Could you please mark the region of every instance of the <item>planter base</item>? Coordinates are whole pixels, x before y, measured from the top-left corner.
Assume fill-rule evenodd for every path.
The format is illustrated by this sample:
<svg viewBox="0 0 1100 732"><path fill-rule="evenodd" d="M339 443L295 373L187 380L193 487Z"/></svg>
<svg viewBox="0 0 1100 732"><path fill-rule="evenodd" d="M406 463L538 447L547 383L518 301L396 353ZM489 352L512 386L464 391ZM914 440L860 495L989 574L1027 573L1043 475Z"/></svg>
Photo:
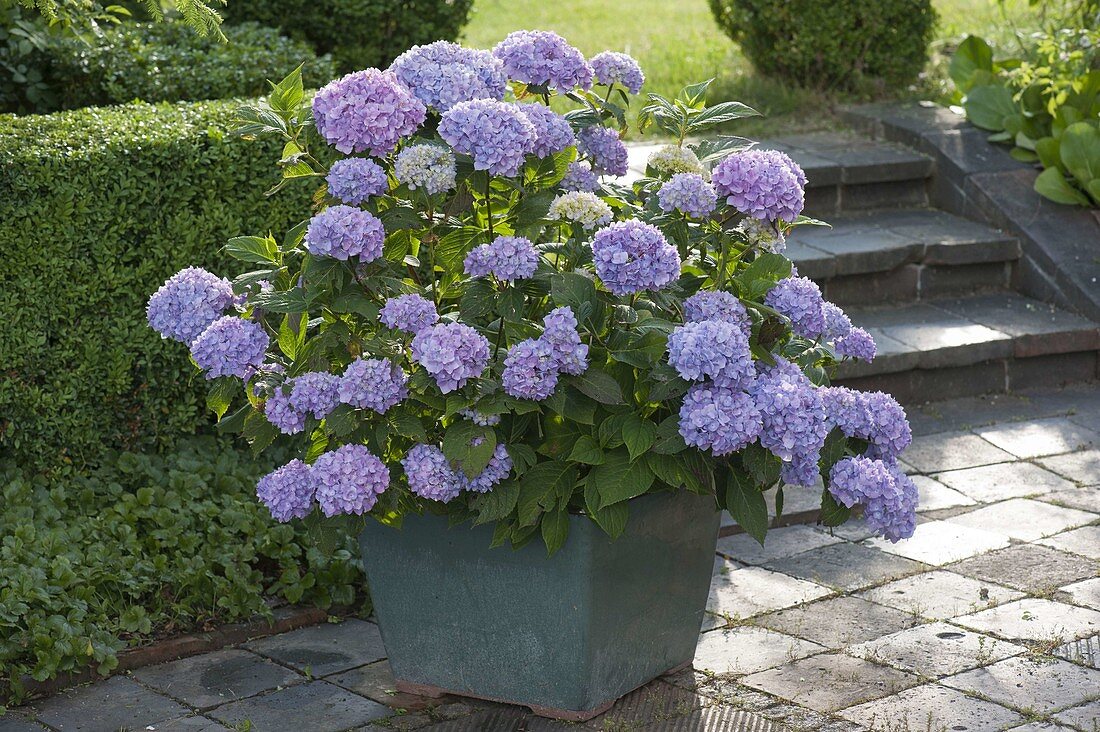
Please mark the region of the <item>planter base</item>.
<svg viewBox="0 0 1100 732"><path fill-rule="evenodd" d="M476 695L466 692L457 691L420 683L395 680L396 691L431 698L439 698L445 696L456 696L527 707L538 716L562 721L579 723L588 721L612 708L618 699L611 700L590 710L569 710ZM691 666L694 661L688 660L661 674L659 676L671 675ZM623 694L620 699L636 690L632 689ZM638 689L646 684L640 684Z"/></svg>

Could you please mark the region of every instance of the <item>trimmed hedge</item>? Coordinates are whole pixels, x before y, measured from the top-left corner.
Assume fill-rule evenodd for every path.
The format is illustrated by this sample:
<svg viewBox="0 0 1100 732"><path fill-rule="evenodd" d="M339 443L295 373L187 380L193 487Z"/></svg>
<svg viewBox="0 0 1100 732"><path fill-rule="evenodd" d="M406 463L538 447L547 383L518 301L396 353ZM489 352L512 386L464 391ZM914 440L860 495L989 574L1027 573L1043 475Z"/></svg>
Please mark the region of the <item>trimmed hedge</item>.
<svg viewBox="0 0 1100 732"><path fill-rule="evenodd" d="M231 0L222 11L228 21L256 21L264 25L281 28L283 32L311 43L318 53L331 53L340 74L371 67L384 68L398 55L413 45L440 40L456 40L468 17L473 0Z"/></svg>
<svg viewBox="0 0 1100 732"><path fill-rule="evenodd" d="M46 116L0 116L0 234L4 255L0 276L0 452L13 456L25 467L46 468L66 462L96 463L106 448L161 447L205 424L203 388L181 344L164 341L145 324L146 299L169 276L190 263L233 272L219 250L229 237L273 230L277 233L309 216L309 191L293 187L268 200L262 194L277 181L278 144L243 141L229 134L237 101L90 108Z"/></svg>
<svg viewBox="0 0 1100 732"><path fill-rule="evenodd" d="M924 67L936 19L931 0L718 0L710 0L711 7L720 28L739 45L747 58L763 73L778 76L800 85L822 88L887 91L913 82Z"/></svg>

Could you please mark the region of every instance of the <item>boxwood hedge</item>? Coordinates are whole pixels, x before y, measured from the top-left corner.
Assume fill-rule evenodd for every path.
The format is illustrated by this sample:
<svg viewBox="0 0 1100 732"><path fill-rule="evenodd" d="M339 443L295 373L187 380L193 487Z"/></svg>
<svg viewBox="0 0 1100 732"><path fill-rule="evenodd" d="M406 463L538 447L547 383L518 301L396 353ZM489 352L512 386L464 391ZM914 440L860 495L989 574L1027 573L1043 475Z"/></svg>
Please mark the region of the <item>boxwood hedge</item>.
<svg viewBox="0 0 1100 732"><path fill-rule="evenodd" d="M170 275L190 263L228 271L219 250L228 237L287 227L309 216L309 191L292 188L266 201L263 194L277 179L272 163L279 154L270 144L243 141L229 133L237 101L151 105L143 103L26 117L0 116L0 240L4 257L0 280L0 453L36 469L97 462L105 448L158 448L206 423L202 388L181 344L164 341L145 324L144 306L149 295Z"/></svg>

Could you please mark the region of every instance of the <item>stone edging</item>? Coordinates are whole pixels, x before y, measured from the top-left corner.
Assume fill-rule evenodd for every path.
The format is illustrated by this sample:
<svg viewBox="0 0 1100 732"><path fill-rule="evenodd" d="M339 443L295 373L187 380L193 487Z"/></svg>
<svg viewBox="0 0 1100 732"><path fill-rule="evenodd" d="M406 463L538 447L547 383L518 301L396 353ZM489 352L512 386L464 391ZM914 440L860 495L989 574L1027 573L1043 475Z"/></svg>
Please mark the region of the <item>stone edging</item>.
<svg viewBox="0 0 1100 732"><path fill-rule="evenodd" d="M1009 156L1007 147L988 142L987 133L968 124L964 118L943 107L927 103L881 103L851 107L842 111L843 118L857 129L876 138L900 142L934 158L936 166L929 193L933 205L959 215L978 220L1009 231L1020 240L1024 255L1017 268L1015 288L1035 298L1074 310L1094 320L1100 320L1100 216L1091 210L1054 203L1038 195L1032 188L1038 170Z"/></svg>

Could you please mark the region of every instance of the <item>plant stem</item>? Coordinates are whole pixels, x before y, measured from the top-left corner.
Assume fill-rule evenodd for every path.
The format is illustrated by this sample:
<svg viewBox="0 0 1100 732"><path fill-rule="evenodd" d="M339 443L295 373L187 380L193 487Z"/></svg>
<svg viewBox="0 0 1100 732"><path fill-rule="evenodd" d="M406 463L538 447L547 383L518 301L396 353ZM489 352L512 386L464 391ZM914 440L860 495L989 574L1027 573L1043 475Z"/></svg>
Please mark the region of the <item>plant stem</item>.
<svg viewBox="0 0 1100 732"><path fill-rule="evenodd" d="M485 191L485 200L488 230L490 240L495 238L493 226L493 216L491 208L491 177L487 173Z"/></svg>

